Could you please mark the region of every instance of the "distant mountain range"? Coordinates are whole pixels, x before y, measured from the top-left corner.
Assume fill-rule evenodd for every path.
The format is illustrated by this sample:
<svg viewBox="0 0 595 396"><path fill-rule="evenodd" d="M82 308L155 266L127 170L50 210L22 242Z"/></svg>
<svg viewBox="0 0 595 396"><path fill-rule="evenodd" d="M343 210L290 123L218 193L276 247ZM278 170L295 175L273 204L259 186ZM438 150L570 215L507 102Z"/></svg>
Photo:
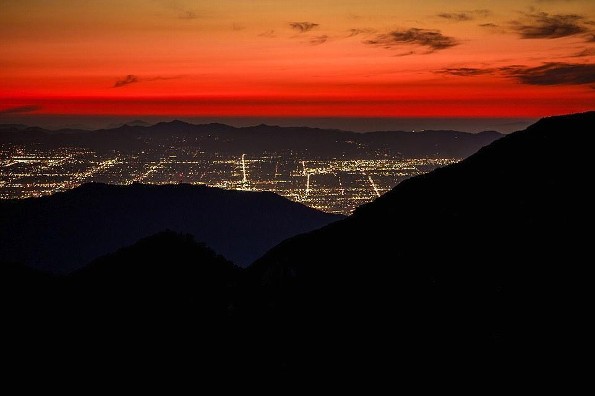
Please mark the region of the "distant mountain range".
<svg viewBox="0 0 595 396"><path fill-rule="evenodd" d="M240 266L246 266L277 244L288 237L315 229L342 218L342 216L327 214L283 198L275 194L224 190L202 186L180 185L155 186L135 184L128 186L114 186L92 183L64 192L45 197L20 200L0 200L0 262L14 262L53 272L68 272L86 265L93 259L166 229L191 234Z"/></svg>
<svg viewBox="0 0 595 396"><path fill-rule="evenodd" d="M137 151L152 147L173 145L198 148L205 151L232 155L293 152L328 158L338 158L345 156L359 158L377 157L386 155L413 158L465 158L503 135L497 132L468 133L452 131L395 132L378 132L362 133L301 127L282 127L263 125L238 128L222 124L195 125L179 121L163 122L147 127L141 121L136 121L131 125L124 125L117 128L92 131L72 129L53 131L36 128L23 128L19 126L9 126L0 129L0 141L7 143L24 144L38 144L44 147L63 147L72 146L89 148L101 152L115 149L119 151Z"/></svg>
<svg viewBox="0 0 595 396"><path fill-rule="evenodd" d="M591 336L588 330L592 296L589 234L592 200L589 183L592 168L586 142L595 125L595 112L543 119L526 130L501 138L464 161L403 182L375 201L358 209L352 216L282 242L246 269L240 271L185 235L162 233L100 260L69 277L54 278L14 266L3 266L4 298L18 340L52 318L51 344L33 337L26 351L38 357L38 348L92 364L101 356L116 367L157 368L157 373L195 373L199 363L225 374L238 367L255 375L283 374L287 380L300 381L316 373L329 380L348 381L371 377L394 384L413 375L442 385L445 379L465 384L474 379L490 389L502 382L520 380L532 385L568 371L586 373L583 352ZM111 210L107 205L94 215L94 219ZM212 289L204 279L214 272ZM23 349L16 348L10 356L23 356ZM81 345L94 353L80 356ZM84 330L84 336L72 331L74 325Z"/></svg>

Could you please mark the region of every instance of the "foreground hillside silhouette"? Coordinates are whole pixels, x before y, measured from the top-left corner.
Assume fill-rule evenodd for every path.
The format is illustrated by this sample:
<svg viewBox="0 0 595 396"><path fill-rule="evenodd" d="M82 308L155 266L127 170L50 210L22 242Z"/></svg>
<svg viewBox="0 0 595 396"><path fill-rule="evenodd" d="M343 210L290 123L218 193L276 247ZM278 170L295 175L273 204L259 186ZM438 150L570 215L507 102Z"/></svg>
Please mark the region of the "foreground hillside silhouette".
<svg viewBox="0 0 595 396"><path fill-rule="evenodd" d="M0 239L4 242L0 248L0 261L23 263L46 271L66 273L88 264L91 260L156 233L167 229L192 235L238 265L246 266L282 240L300 233L307 232L342 218L342 216L327 214L293 202L274 194L224 190L204 186L178 185L156 186L147 185L115 186L100 184L88 184L67 192L35 199L0 201Z"/></svg>
<svg viewBox="0 0 595 396"><path fill-rule="evenodd" d="M583 232L591 205L588 193L589 161L581 144L595 126L595 112L544 119L527 129L495 142L464 161L406 181L372 203L361 207L349 218L309 234L296 237L279 245L250 268L249 294L261 298L253 305L267 317L281 317L287 328L315 323L322 329L313 343L305 342L296 351L297 361L316 352L323 343L330 359L350 367L358 361L374 362L379 351L393 356L395 362L426 365L429 361L454 367L460 361L466 369L481 364L509 369L520 368L525 364L558 365L563 356L571 355L582 323L588 289L585 258L591 255Z"/></svg>
<svg viewBox="0 0 595 396"><path fill-rule="evenodd" d="M21 265L2 265L0 272L0 297L4 327L3 352L10 365L7 372L40 379L47 375L54 381L67 383L84 378L94 378L96 387L115 380L116 373L122 373L121 380L128 381L136 374L161 376L168 373L172 375L186 363L186 370L195 370L198 364L206 364L212 369L223 370L231 351L238 351L238 329L233 325L230 308L241 270L189 235L167 231L152 236L96 260L88 266L65 277L35 271ZM69 372L69 378L62 380L62 372Z"/></svg>
<svg viewBox="0 0 595 396"><path fill-rule="evenodd" d="M591 290L588 259L592 251L583 232L592 206L589 193L590 169L584 143L595 126L595 112L544 119L524 131L502 138L464 161L402 183L376 201L358 209L354 215L315 231L282 242L246 270L238 270L183 235L163 234L95 262L92 266L67 278L55 278L13 266L2 266L11 287L3 300L11 307L9 323L17 323L13 336L25 345L71 352L84 361L94 360L80 351L81 344L108 357L111 364L121 364L117 357L124 356L137 367L184 373L201 364L226 373L237 367L259 376L283 373L297 382L313 371L327 376L337 372L342 380L372 375L395 379L414 373L428 380L443 375L466 382L473 378L492 377L490 384L513 378L527 378L535 372L542 378L565 369L580 369L576 355L584 348ZM53 331L51 339L27 338L21 327ZM44 315L62 318L49 326L42 321L31 327L26 325ZM68 329L82 318L91 325L82 327L85 337ZM184 257L176 256L174 246L184 246ZM35 313L17 321L12 318L22 312ZM179 356L192 356L189 366ZM162 253L159 243L170 253ZM101 317L99 328L93 321Z"/></svg>

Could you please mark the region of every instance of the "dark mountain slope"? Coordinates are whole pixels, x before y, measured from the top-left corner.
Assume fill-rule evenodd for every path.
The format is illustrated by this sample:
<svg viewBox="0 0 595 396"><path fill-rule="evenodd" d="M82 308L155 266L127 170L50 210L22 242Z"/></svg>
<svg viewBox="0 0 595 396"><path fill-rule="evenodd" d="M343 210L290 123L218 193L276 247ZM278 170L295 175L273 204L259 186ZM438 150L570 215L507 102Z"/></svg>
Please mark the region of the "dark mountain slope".
<svg viewBox="0 0 595 396"><path fill-rule="evenodd" d="M230 309L235 286L242 271L190 236L164 231L96 260L88 266L67 276L53 276L17 265L0 265L0 304L3 323L3 358L10 362L10 370L20 374L51 375L54 380L62 381L61 373L96 376L103 381L112 381L114 372L126 373L127 378L134 373L142 373L146 382L148 373L159 378L166 375L179 376L186 372L196 373L202 365L221 372L239 360L229 361L232 352L242 357L237 349L244 340L236 335L241 330L234 324Z"/></svg>
<svg viewBox="0 0 595 396"><path fill-rule="evenodd" d="M245 293L247 304L254 314L271 319L290 338L300 333L302 341L296 348L289 347L287 358L290 365L336 365L345 369L394 369L400 365L431 367L436 370L465 370L514 369L526 364L559 365L553 356L570 352L576 347L590 290L586 258L592 255L584 233L592 204L588 183L591 167L585 143L595 126L595 112L544 119L531 127L495 142L462 162L403 182L381 198L357 210L353 216L317 231L290 239L272 250L251 267ZM387 367L380 356L392 356Z"/></svg>
<svg viewBox="0 0 595 396"><path fill-rule="evenodd" d="M200 322L205 318L212 324L213 318L224 319L231 301L232 291L242 271L203 244L198 243L189 235L182 235L167 231L143 239L131 246L121 249L114 253L101 257L86 267L70 275L68 281L74 289L74 299L69 303L81 305L81 312L94 312L93 316L97 316L97 311L107 313L111 316L118 315L124 320L131 322L136 318L145 316L184 319L189 323Z"/></svg>
<svg viewBox="0 0 595 396"><path fill-rule="evenodd" d="M40 198L0 202L0 261L24 263L36 268L59 272L67 272L88 264L91 260L137 241L141 238L168 229L193 235L197 240L202 241L237 264L245 266L279 242L291 236L318 228L343 217L324 213L290 201L272 193L229 191L201 186L182 185L152 186L145 185L111 186L100 184L88 184L67 192Z"/></svg>

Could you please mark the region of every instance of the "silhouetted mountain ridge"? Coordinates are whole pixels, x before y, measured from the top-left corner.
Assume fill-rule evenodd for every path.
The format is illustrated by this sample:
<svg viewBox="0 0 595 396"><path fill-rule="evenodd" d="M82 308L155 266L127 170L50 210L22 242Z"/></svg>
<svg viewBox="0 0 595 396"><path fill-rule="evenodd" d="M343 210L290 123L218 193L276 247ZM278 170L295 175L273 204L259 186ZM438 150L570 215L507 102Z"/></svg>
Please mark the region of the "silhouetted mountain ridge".
<svg viewBox="0 0 595 396"><path fill-rule="evenodd" d="M46 147L60 147L69 146L84 147L102 152L106 150L133 151L173 144L194 147L206 151L233 155L246 154L256 155L268 152L283 153L307 153L311 156L330 158L345 156L368 158L390 155L412 158L433 157L464 158L503 135L496 132L470 133L451 131L435 131L405 132L401 131L360 133L339 130L302 127L284 127L265 125L238 128L223 124L216 123L196 125L177 120L167 122L161 122L151 126L123 125L117 128L93 131L81 130L65 130L51 131L38 128L29 128L22 130L11 128L0 131L0 138L4 141L19 144L40 144Z"/></svg>
<svg viewBox="0 0 595 396"><path fill-rule="evenodd" d="M21 367L27 367L26 375L53 376L59 372L77 373L81 376L98 376L107 381L113 378L95 370L120 370L128 376L138 373L159 377L179 375L203 367L222 374L232 362L247 364L241 353L241 330L231 316L232 297L241 270L190 236L167 231L149 237L96 260L88 266L67 276L54 276L17 265L0 265L0 304L3 319L8 320L3 327L3 356L11 361L10 371L22 375ZM236 353L238 358L230 360Z"/></svg>
<svg viewBox="0 0 595 396"><path fill-rule="evenodd" d="M76 304L85 303L83 309L90 309L92 304L95 309L105 310L125 316L136 315L167 316L175 317L175 313L192 312L197 315L206 315L210 321L215 317L224 318L231 301L231 291L240 276L241 270L203 244L195 242L191 235L181 235L168 230L143 239L132 245L97 259L87 266L71 274L69 279L76 291Z"/></svg>
<svg viewBox="0 0 595 396"><path fill-rule="evenodd" d="M119 186L91 183L66 192L39 198L0 201L0 238L4 242L0 248L0 261L25 263L34 267L52 271L67 272L85 265L97 257L134 243L142 238L167 229L191 234L239 265L246 266L270 248L290 236L320 227L343 217L321 212L268 192L231 191L208 187L183 184L162 186L135 184L128 186Z"/></svg>

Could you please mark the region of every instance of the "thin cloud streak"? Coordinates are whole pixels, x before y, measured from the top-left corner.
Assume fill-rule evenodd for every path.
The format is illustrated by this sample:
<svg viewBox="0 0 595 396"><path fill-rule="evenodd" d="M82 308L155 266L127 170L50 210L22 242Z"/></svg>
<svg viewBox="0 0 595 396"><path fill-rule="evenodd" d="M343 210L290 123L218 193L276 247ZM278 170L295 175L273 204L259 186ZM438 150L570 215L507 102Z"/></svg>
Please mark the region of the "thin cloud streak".
<svg viewBox="0 0 595 396"><path fill-rule="evenodd" d="M322 35L318 36L315 36L311 38L310 37L309 43L312 45L320 45L325 43L329 39L328 35Z"/></svg>
<svg viewBox="0 0 595 396"><path fill-rule="evenodd" d="M173 80L182 78L184 76L165 76L145 77L141 78L135 75L127 75L126 77L120 80L116 81L113 87L116 88L120 88L132 84L143 82L160 81L169 80Z"/></svg>
<svg viewBox="0 0 595 396"><path fill-rule="evenodd" d="M348 37L354 37L360 35L373 34L377 32L375 29L367 28L353 28L348 31L349 32L347 36Z"/></svg>
<svg viewBox="0 0 595 396"><path fill-rule="evenodd" d="M270 30L263 32L258 35L260 37L273 38L277 38L278 36L275 30Z"/></svg>
<svg viewBox="0 0 595 396"><path fill-rule="evenodd" d="M27 105L23 106L19 106L3 109L0 110L0 115L17 114L24 113L28 113L37 111L41 109L41 106L35 105Z"/></svg>
<svg viewBox="0 0 595 396"><path fill-rule="evenodd" d="M456 12L444 12L437 14L438 17L455 22L461 22L470 21L479 18L485 18L493 14L491 11L486 9L480 9L476 10Z"/></svg>
<svg viewBox="0 0 595 396"><path fill-rule="evenodd" d="M583 50L572 55L572 57L582 57L595 56L595 48L587 48Z"/></svg>
<svg viewBox="0 0 595 396"><path fill-rule="evenodd" d="M462 21L468 21L474 19L472 18L474 17L467 13L462 12L460 13L439 13L437 16L444 19L461 22Z"/></svg>
<svg viewBox="0 0 595 396"><path fill-rule="evenodd" d="M459 68L448 68L437 71L437 73L450 75L467 77L471 76L484 75L493 73L494 69L488 68L484 69L478 68L474 68L463 67Z"/></svg>
<svg viewBox="0 0 595 396"><path fill-rule="evenodd" d="M115 88L119 88L130 84L138 83L139 81L138 77L134 75L128 75L122 79L115 82L113 87Z"/></svg>
<svg viewBox="0 0 595 396"><path fill-rule="evenodd" d="M185 10L179 14L178 18L181 19L189 20L196 19L198 18L198 14L196 12L189 10Z"/></svg>

